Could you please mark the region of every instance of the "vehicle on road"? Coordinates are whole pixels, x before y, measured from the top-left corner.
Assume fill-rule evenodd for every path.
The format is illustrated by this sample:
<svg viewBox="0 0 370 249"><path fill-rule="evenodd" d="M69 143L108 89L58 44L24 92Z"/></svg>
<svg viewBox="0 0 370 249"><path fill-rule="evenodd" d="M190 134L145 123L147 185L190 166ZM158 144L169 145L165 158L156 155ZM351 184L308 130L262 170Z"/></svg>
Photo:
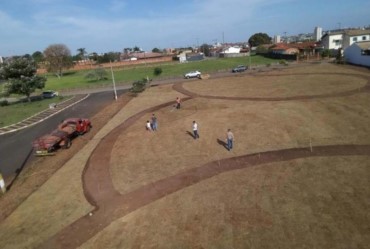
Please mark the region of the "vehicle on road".
<svg viewBox="0 0 370 249"><path fill-rule="evenodd" d="M243 72L247 70L247 67L243 65L238 65L238 66L232 69L232 71L233 73L238 72Z"/></svg>
<svg viewBox="0 0 370 249"><path fill-rule="evenodd" d="M186 73L184 76L184 78L188 79L191 78L200 78L201 76L201 72L197 71L193 71Z"/></svg>
<svg viewBox="0 0 370 249"><path fill-rule="evenodd" d="M47 134L37 139L32 143L33 147L36 151L36 155L46 155L60 148L64 148L66 149L70 147L72 143L72 139L73 139L79 135L82 135L86 133L90 130L92 126L90 120L82 118L70 118L65 120L53 131L49 134Z"/></svg>
<svg viewBox="0 0 370 249"><path fill-rule="evenodd" d="M49 90L45 91L43 91L41 95L43 98L53 98L59 95L59 93L55 91Z"/></svg>

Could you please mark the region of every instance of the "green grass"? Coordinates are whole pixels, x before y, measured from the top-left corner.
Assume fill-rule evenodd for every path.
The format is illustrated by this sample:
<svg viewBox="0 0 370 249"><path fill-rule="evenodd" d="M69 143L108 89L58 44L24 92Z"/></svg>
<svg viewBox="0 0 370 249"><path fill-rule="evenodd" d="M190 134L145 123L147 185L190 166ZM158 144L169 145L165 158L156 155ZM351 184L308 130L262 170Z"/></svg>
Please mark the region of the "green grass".
<svg viewBox="0 0 370 249"><path fill-rule="evenodd" d="M116 84L124 85L127 84L132 84L132 82L148 77L153 79L177 77L182 77L187 72L193 70L198 70L204 73L210 73L225 70L229 70L239 64L249 65L249 57L237 57L239 58L212 59L195 62L182 63L174 62L145 64L132 66L127 66L114 69L114 75ZM45 89L50 89L59 91L77 88L83 88L96 87L113 84L110 70L107 67L107 79L105 80L95 81L90 79L86 79L85 76L89 70L77 71L72 71L66 72L64 76L59 79L54 75L50 74L46 74L47 80ZM278 60L271 59L256 55L251 57L252 66L255 65L265 65L268 63L277 63L280 61ZM159 77L154 76L154 67L162 67L162 73Z"/></svg>
<svg viewBox="0 0 370 249"><path fill-rule="evenodd" d="M61 97L57 97L52 99L46 99L35 101L30 102L32 103L24 102L16 103L5 106L0 106L0 127L8 126L9 125L14 124L23 120L26 118L49 108L49 104L54 103L58 103L66 100L66 98Z"/></svg>

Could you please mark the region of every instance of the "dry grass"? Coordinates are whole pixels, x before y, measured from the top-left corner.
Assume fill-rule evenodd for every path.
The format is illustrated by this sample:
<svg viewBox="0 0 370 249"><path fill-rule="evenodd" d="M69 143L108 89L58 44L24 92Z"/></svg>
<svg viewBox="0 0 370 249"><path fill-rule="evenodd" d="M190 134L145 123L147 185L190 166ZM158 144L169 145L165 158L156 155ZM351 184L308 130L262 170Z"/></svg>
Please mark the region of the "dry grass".
<svg viewBox="0 0 370 249"><path fill-rule="evenodd" d="M225 173L199 183L168 196L117 220L85 244L83 248L296 248L363 248L370 243L367 211L370 207L369 201L369 157L333 157L296 160L282 163L276 163ZM156 112L159 122L159 130L155 133L146 132L144 126L151 113L139 120L119 137L112 151L111 170L115 187L122 193L126 193L140 186L217 159L251 153L297 147L308 147L310 139L314 145L333 144L368 144L370 140L370 108L369 93L361 93L353 96L304 101L263 102L214 100L198 98L183 103L181 110L175 110L171 107L164 108ZM129 117L149 107L173 100L181 94L174 92L169 85L150 88L130 102L95 135L77 155L73 157L55 174L0 224L0 243L8 248L36 248L39 243L91 210L82 193L81 172L90 154L102 138ZM320 94L357 88L365 83L352 77L333 78L290 76L274 77L281 83L278 87L271 77L246 77L227 78L225 82L211 79L190 84L185 87L210 94L213 90L215 95L240 94L244 96L279 96L278 92L286 96L302 93ZM286 69L277 73L322 72L355 72L352 67L341 67L319 64L305 68ZM233 129L236 139L235 149L229 153L216 140L224 140L227 127ZM188 134L193 120L199 121L200 140L196 141ZM324 86L315 83L318 79ZM305 82L304 86L296 82Z"/></svg>

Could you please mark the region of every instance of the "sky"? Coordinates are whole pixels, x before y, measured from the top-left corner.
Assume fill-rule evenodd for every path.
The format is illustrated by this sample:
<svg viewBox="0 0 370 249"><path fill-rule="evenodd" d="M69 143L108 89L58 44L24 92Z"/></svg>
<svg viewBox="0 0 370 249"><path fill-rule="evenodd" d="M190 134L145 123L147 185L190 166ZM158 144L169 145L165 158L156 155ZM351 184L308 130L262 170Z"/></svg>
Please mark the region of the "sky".
<svg viewBox="0 0 370 249"><path fill-rule="evenodd" d="M296 0L0 0L0 56L6 56L32 54L37 51L43 52L50 44L65 44L71 51L72 55L77 54L79 48L84 48L87 53L121 52L125 48L139 47L146 51L150 51L154 48L162 49L169 48L195 46L206 43L211 44L218 42L245 42L254 34L260 32L266 33L270 36L279 35L294 35L302 33L312 33L317 25L325 30L349 27L361 27L370 25L370 0L312 0L308 1Z"/></svg>

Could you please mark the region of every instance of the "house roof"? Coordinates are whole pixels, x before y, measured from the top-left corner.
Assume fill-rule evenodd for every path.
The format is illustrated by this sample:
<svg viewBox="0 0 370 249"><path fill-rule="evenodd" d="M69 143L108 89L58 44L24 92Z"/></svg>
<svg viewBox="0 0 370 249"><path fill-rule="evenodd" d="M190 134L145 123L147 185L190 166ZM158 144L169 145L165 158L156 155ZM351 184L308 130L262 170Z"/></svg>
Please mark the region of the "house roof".
<svg viewBox="0 0 370 249"><path fill-rule="evenodd" d="M284 50L291 49L293 48L302 50L305 49L312 49L316 47L317 46L316 42L303 42L301 43L278 43L271 47L271 50Z"/></svg>
<svg viewBox="0 0 370 249"><path fill-rule="evenodd" d="M370 34L370 30L368 29L348 29L350 30L345 30L330 32L327 33L322 37L327 36L336 35L345 34L349 36L351 36L366 35Z"/></svg>
<svg viewBox="0 0 370 249"><path fill-rule="evenodd" d="M129 56L131 57L135 57L139 59L151 58L160 57L164 55L160 53L148 52L137 52L139 53L133 52L135 53L130 53Z"/></svg>
<svg viewBox="0 0 370 249"><path fill-rule="evenodd" d="M370 41L366 41L364 42L359 42L355 43L357 46L364 50L370 50Z"/></svg>
<svg viewBox="0 0 370 249"><path fill-rule="evenodd" d="M366 35L370 34L370 30L346 30L345 33L346 34L350 36Z"/></svg>

